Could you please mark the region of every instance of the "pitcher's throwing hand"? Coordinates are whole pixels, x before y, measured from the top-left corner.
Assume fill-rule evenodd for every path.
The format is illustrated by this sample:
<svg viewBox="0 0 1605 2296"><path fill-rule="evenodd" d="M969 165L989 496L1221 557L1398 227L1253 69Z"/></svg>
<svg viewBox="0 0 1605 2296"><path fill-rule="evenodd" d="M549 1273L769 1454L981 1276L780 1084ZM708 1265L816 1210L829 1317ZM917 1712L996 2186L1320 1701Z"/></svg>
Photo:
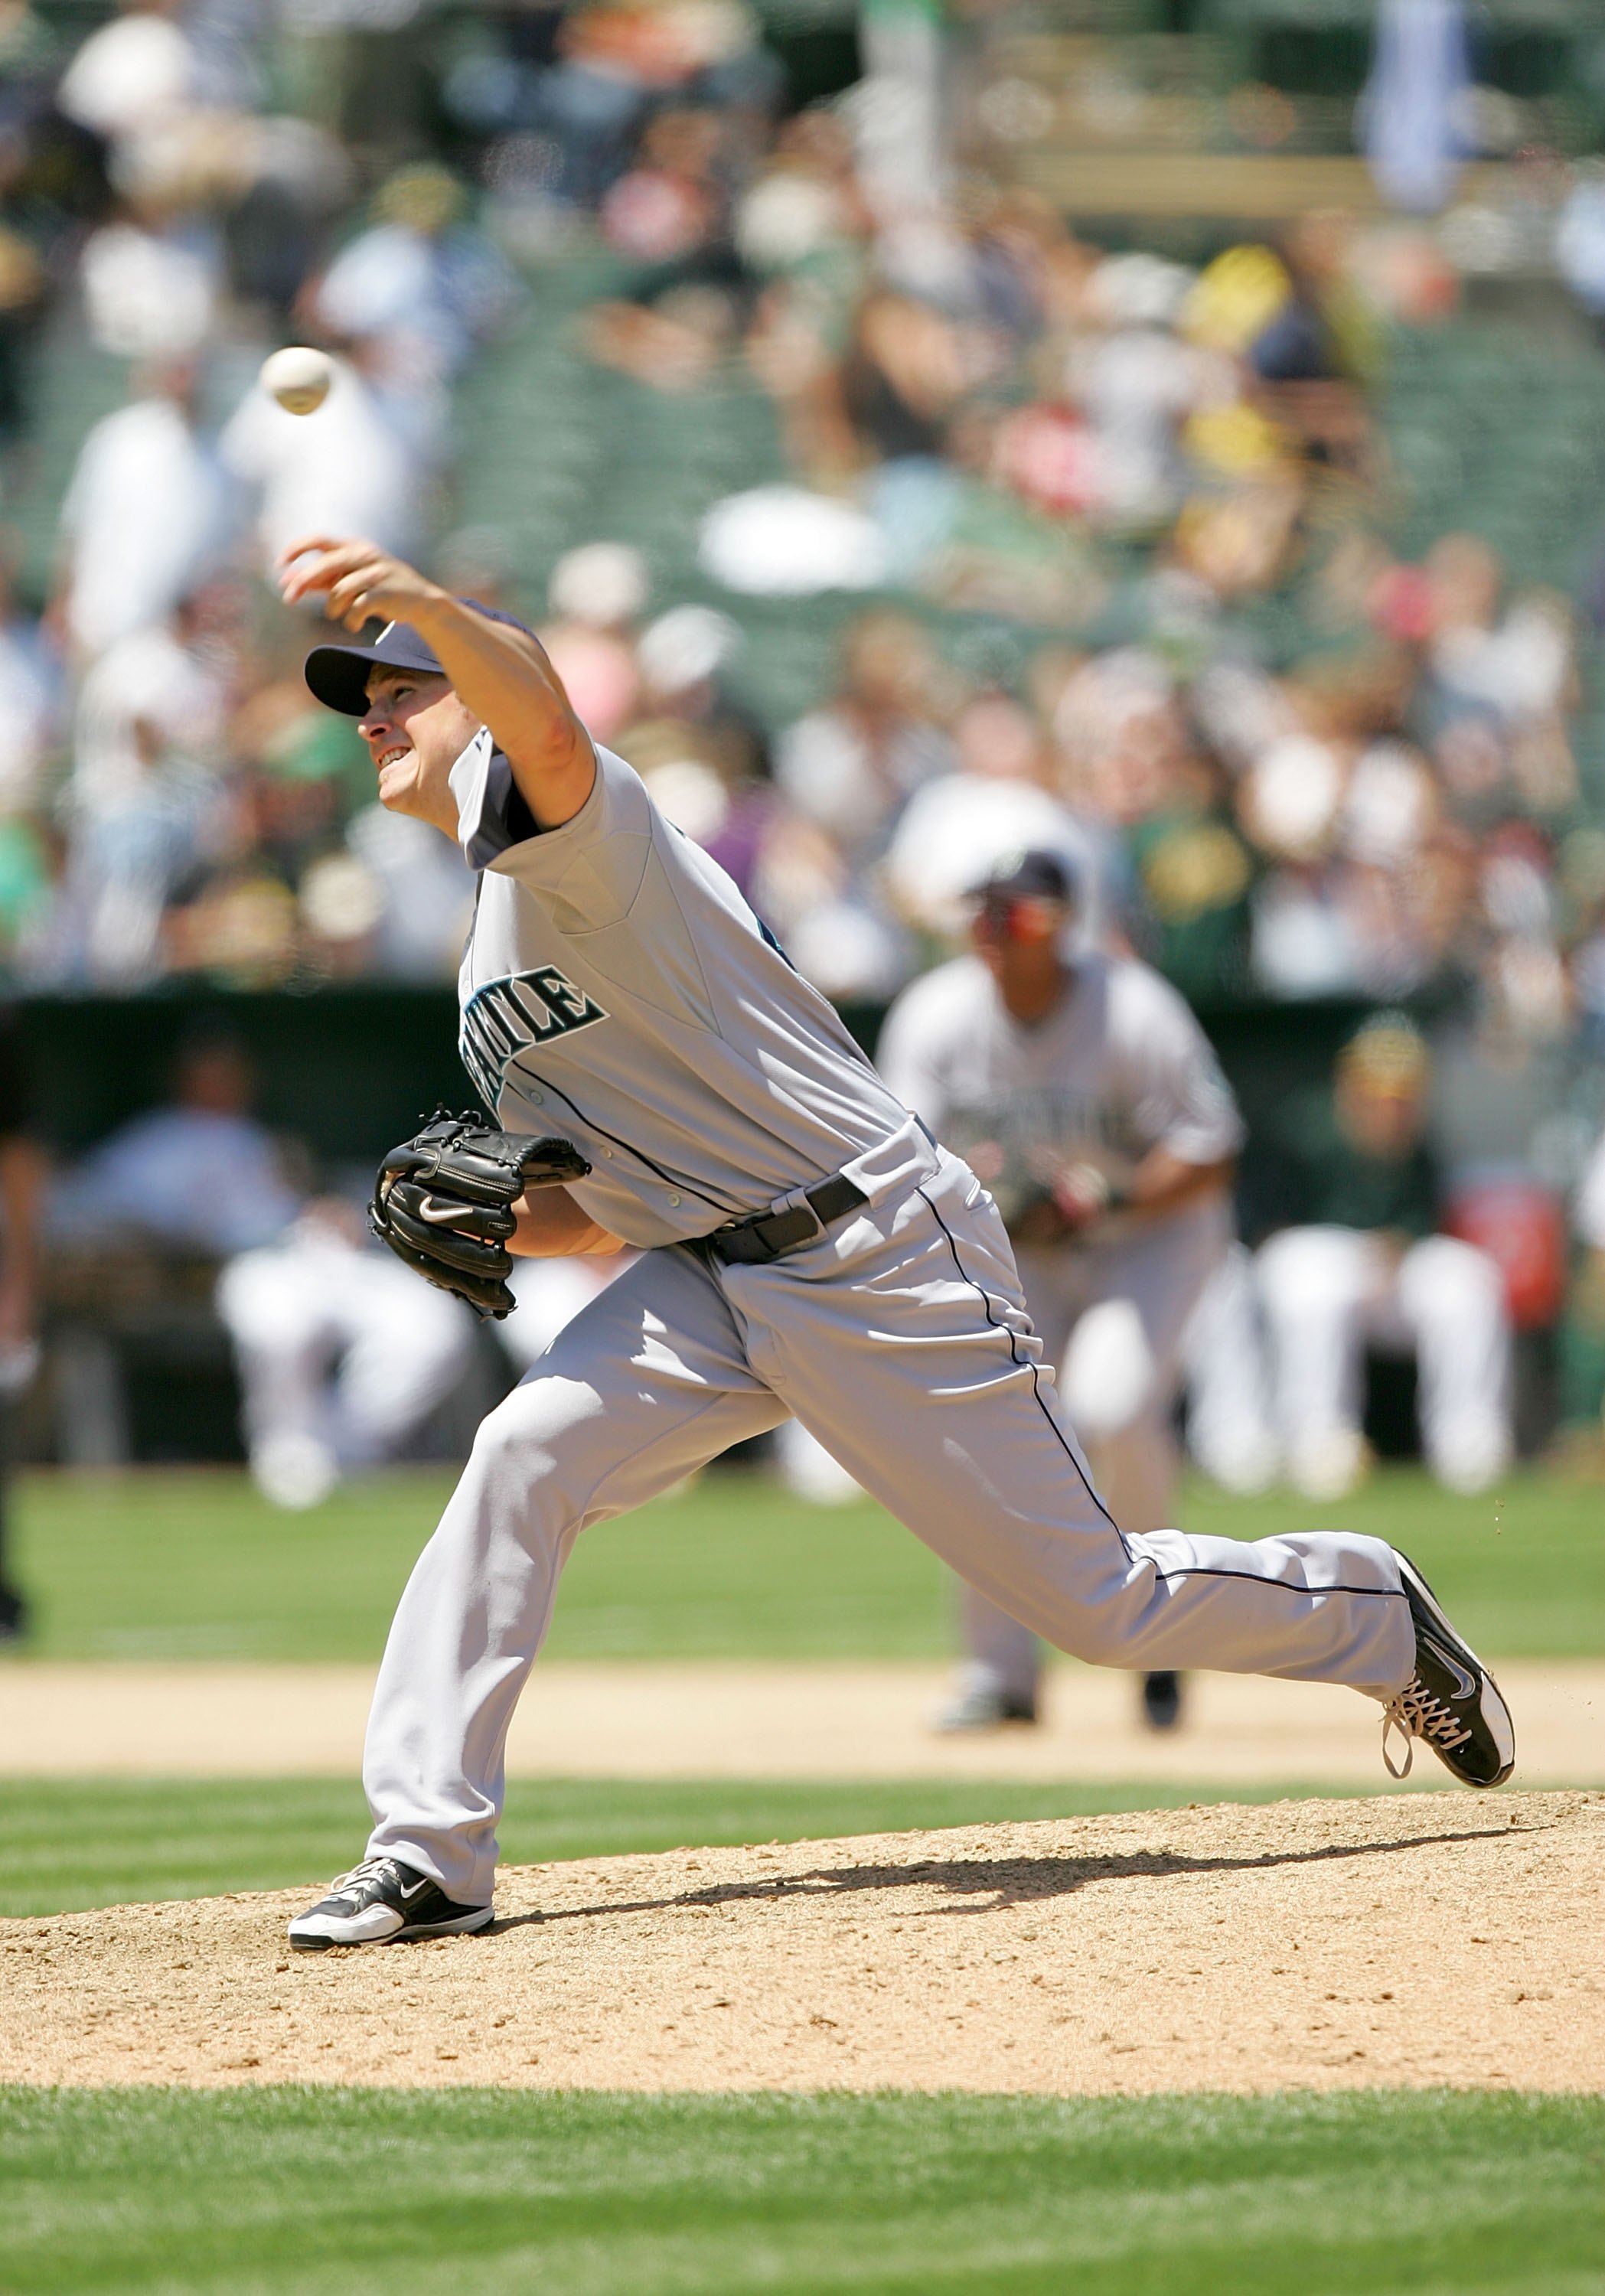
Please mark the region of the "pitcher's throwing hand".
<svg viewBox="0 0 1605 2296"><path fill-rule="evenodd" d="M279 555L280 593L288 604L323 594L326 616L357 632L372 619L389 619L454 603L448 594L397 557L366 541L338 541L324 536L308 536L291 544Z"/></svg>

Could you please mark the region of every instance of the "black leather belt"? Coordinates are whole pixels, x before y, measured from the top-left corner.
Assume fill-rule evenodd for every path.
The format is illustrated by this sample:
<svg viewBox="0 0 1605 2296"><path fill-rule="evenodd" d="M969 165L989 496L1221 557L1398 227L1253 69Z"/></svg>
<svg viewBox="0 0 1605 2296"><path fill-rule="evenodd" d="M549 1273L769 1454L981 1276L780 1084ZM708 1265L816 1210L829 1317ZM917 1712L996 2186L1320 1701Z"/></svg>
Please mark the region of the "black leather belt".
<svg viewBox="0 0 1605 2296"><path fill-rule="evenodd" d="M864 1192L840 1173L806 1192L802 1203L782 1211L758 1214L714 1231L702 1240L721 1260L746 1264L766 1264L815 1239L848 1213L869 1201Z"/></svg>

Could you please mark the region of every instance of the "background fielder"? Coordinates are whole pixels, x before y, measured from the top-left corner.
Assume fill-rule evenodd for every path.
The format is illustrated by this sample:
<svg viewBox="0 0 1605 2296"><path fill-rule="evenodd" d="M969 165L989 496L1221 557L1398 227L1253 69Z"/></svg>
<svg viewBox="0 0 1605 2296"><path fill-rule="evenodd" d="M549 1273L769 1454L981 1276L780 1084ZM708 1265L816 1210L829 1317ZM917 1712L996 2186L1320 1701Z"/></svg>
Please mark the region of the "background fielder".
<svg viewBox="0 0 1605 2296"><path fill-rule="evenodd" d="M1010 1233L1030 1316L1113 1514L1127 1531L1155 1532L1172 1519L1178 1459L1172 1423L1186 1327L1231 1242L1230 1179L1244 1129L1210 1046L1182 997L1145 964L1087 948L1068 955L1076 905L1068 865L1053 852L1035 849L1003 859L977 890L973 951L921 978L894 1004L882 1034L879 1064L891 1087L986 1183ZM941 1724L960 1730L1036 1718L1040 1652L1036 1637L972 1586L962 1596L968 1663ZM1176 1720L1180 1683L1168 1669L1144 1677L1144 1710L1159 1727Z"/></svg>
<svg viewBox="0 0 1605 2296"><path fill-rule="evenodd" d="M795 972L724 872L660 816L632 768L590 741L529 633L459 600L371 545L310 539L291 554L283 587L291 599L316 593L354 630L376 613L395 617L373 644L320 646L307 660L313 693L362 719L384 801L457 835L482 884L462 973L464 1062L496 1117L553 1171L560 1125L585 1173L521 1199L513 1239L529 1254L641 1247L641 1259L567 1325L520 1387L483 1423L463 1475L401 1599L377 1685L364 1765L373 1824L366 1858L290 1931L308 1947L486 1926L491 1917L506 1731L576 1538L794 1411L861 1482L964 1578L1020 1621L1084 1658L1142 1669L1203 1665L1347 1683L1380 1699L1406 1738L1427 1734L1461 1777L1490 1785L1510 1774L1514 1737L1499 1693L1401 1557L1380 1539L1335 1532L1249 1542L1121 1531L1097 1496L1030 1324L1002 1218L968 1167L936 1145L867 1064L831 1006ZM428 1220L451 1218L445 1194L426 1203ZM463 1234L488 1224L464 1201ZM441 1283L461 1246L442 1238ZM386 1164L416 1167L416 1143Z"/></svg>

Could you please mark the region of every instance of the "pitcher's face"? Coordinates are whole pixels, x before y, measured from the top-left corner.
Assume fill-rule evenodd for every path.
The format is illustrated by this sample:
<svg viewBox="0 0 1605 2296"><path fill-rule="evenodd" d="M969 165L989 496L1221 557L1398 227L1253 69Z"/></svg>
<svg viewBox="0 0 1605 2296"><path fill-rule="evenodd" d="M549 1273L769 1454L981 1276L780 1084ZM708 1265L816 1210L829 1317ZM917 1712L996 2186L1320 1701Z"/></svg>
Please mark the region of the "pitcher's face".
<svg viewBox="0 0 1605 2296"><path fill-rule="evenodd" d="M443 675L405 669L375 668L367 680L368 706L358 726L375 765L380 801L389 809L425 820L454 836L457 815L448 780L451 767L479 730L479 721L471 716Z"/></svg>

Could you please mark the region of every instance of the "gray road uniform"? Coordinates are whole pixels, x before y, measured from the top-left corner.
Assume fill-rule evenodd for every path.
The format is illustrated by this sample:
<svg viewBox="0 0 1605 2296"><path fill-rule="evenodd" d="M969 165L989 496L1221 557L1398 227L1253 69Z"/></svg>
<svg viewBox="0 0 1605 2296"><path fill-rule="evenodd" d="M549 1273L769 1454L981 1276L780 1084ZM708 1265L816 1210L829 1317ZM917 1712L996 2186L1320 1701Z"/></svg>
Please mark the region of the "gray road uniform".
<svg viewBox="0 0 1605 2296"><path fill-rule="evenodd" d="M510 1129L569 1134L594 1166L574 1193L586 1211L643 1251L634 1266L570 1322L481 1429L462 1479L405 1590L384 1655L368 1734L364 1781L376 1822L370 1847L430 1874L460 1904L490 1900L507 1724L547 1626L562 1565L582 1530L651 1498L729 1446L796 1414L858 1480L970 1582L1052 1642L1085 1658L1134 1669L1205 1666L1347 1683L1384 1700L1411 1677L1415 1639L1392 1551L1379 1539L1306 1533L1257 1543L1121 1531L1098 1498L1031 1324L1002 1220L967 1166L933 1144L860 1054L829 1004L792 970L723 872L657 812L635 771L604 750L587 804L561 829L516 837L508 767L482 736L453 769L463 847L483 882L462 980L463 1056L478 1086Z"/></svg>
<svg viewBox="0 0 1605 2296"><path fill-rule="evenodd" d="M888 1016L879 1051L881 1073L901 1099L982 1177L1010 1226L1058 1171L1080 1163L1098 1168L1118 1191L1156 1146L1204 1166L1236 1154L1244 1128L1211 1048L1184 1000L1147 965L1089 951L1078 956L1060 1004L1038 1025L1012 1019L987 966L974 955L942 966L907 988ZM1224 1191L1157 1217L1112 1210L1072 1239L1044 1246L1014 1245L1027 1305L1067 1410L1085 1441L1110 1511L1128 1532L1157 1532L1170 1518L1178 1462L1171 1425L1187 1331L1207 1287L1223 1268L1232 1239L1231 1205ZM963 1621L972 1687L1028 1703L1035 1699L1039 1664L1037 1637L973 1587L965 1587Z"/></svg>

